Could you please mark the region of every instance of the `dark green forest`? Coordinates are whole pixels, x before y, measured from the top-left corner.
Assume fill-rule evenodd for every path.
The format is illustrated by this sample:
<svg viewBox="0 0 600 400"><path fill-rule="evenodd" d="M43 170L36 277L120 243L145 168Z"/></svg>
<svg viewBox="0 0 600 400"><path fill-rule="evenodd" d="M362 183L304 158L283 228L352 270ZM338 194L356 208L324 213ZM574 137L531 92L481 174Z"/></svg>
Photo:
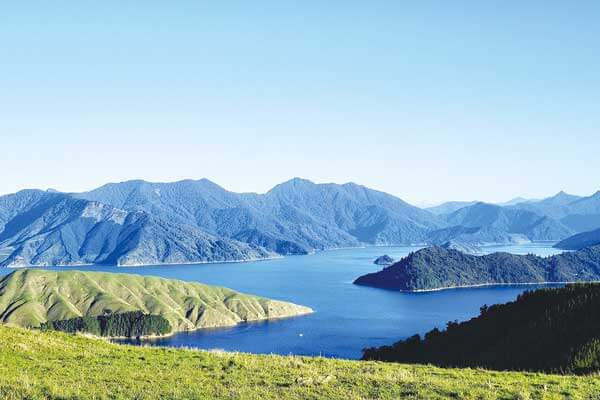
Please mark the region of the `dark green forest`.
<svg viewBox="0 0 600 400"><path fill-rule="evenodd" d="M549 288L524 292L513 302L490 306L482 305L479 316L465 322L448 322L446 330L433 329L422 338L418 334L389 346L364 349L363 359L426 364L448 367L479 367L502 370L524 370L563 373L585 374L600 371L600 284L570 284L560 288Z"/></svg>
<svg viewBox="0 0 600 400"><path fill-rule="evenodd" d="M600 281L600 245L573 252L567 252L548 257L540 257L532 254L522 255L499 252L480 256L462 253L460 251L433 246L413 252L396 263L378 272L364 275L355 280L355 284L394 290L414 291L477 285L482 285L553 282L558 283L571 282Z"/></svg>
<svg viewBox="0 0 600 400"><path fill-rule="evenodd" d="M80 332L106 337L137 337L153 335L162 335L170 333L172 329L170 322L160 315L145 314L140 311L118 313L114 313L107 311L102 315L96 317L86 316L63 320L49 321L41 325L41 330L53 330L73 333Z"/></svg>

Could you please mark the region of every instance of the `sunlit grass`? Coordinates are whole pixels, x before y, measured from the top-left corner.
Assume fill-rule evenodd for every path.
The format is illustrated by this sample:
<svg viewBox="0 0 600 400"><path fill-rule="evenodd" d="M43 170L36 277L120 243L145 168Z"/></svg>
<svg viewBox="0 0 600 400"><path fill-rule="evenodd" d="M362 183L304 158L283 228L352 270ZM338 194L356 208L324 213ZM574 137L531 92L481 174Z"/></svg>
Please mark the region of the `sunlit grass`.
<svg viewBox="0 0 600 400"><path fill-rule="evenodd" d="M53 332L40 332L2 326L0 330L0 399L232 399L347 399L514 399L591 399L600 394L600 377L580 377L511 372L499 372L469 369L443 369L434 367L337 360L319 358L270 356L116 345L101 340Z"/></svg>

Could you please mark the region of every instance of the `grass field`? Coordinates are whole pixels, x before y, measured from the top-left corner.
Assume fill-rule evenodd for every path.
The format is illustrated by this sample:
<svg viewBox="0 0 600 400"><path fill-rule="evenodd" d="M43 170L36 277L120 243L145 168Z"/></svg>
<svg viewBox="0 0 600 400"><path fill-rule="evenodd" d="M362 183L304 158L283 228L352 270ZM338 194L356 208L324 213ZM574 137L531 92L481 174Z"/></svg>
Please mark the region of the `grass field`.
<svg viewBox="0 0 600 400"><path fill-rule="evenodd" d="M548 375L531 373L501 372L467 369L444 369L433 367L297 357L266 356L116 345L101 340L55 332L41 332L18 328L0 326L0 398L5 399L285 399L503 399L600 399L600 376L586 377Z"/></svg>

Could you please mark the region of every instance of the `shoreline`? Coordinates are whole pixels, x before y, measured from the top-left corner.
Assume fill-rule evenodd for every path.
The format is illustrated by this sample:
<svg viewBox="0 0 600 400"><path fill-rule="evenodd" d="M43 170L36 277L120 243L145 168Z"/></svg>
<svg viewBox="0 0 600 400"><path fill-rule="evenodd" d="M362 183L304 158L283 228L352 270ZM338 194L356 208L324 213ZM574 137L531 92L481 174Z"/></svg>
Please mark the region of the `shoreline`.
<svg viewBox="0 0 600 400"><path fill-rule="evenodd" d="M216 264L231 264L255 262L270 261L285 258L286 256L277 255L263 258L243 259L220 261L200 261L188 262L166 263L155 264L151 263L145 264L124 264L120 265L116 264L75 263L66 265L62 264L52 265L27 265L17 266L11 265L4 267L0 267L1 268L11 269L38 268L42 269L45 268L66 268L89 267L106 267L127 268L150 267L170 266L179 265L193 265Z"/></svg>
<svg viewBox="0 0 600 400"><path fill-rule="evenodd" d="M175 330L166 334L160 335L152 334L154 335L148 335L131 337L125 336L100 336L84 332L74 332L70 334L78 335L101 340L112 342L136 340L142 341L167 338L182 333L190 333L202 330L217 330L235 327L240 325L288 319L310 315L316 313L312 308L304 306L296 305L297 306L306 308L308 311L292 315L289 315L242 321L233 324L216 326L200 327L196 327L192 329L180 330ZM51 331L69 334L68 332L57 330L51 330ZM36 330L41 331L41 329L36 328ZM13 325L19 327L21 326L15 325Z"/></svg>
<svg viewBox="0 0 600 400"><path fill-rule="evenodd" d="M154 267L166 266L181 265L194 265L217 264L234 264L256 262L269 261L286 258L284 257L286 256L279 255L262 258L241 259L222 261L205 261L183 262L166 263L154 264L148 263L150 264L122 264L118 265L102 264L88 264L85 266L112 266L120 268Z"/></svg>
<svg viewBox="0 0 600 400"><path fill-rule="evenodd" d="M269 257L259 258L229 260L217 261L201 261L179 262L150 263L128 264L107 264L81 263L49 265L9 265L1 268L13 269L30 268L58 268L99 267L106 266L122 268L152 267L181 265L229 264L247 263L254 262L269 261L299 256L311 256L319 253L326 252L360 249L379 248L394 248L399 247L422 248L436 246L432 244L420 243L412 243L410 244L383 244L363 245L347 247L335 247L313 250L306 254L273 255ZM554 241L534 241L526 243L518 244L492 243L479 245L477 247L486 248L495 247L543 244L558 243ZM564 252L571 250L559 249ZM449 289L454 287L448 287Z"/></svg>
<svg viewBox="0 0 600 400"><path fill-rule="evenodd" d="M202 330L217 330L235 327L240 325L288 319L310 315L316 313L311 307L301 306L307 308L309 311L297 314L284 316L272 317L242 321L233 324L210 327L196 327L192 329L180 330L176 330L164 335L148 335L137 337L127 337L123 336L117 337L109 337L105 336L87 335L84 331L79 334L109 341L122 341L137 340L142 341L167 338L182 333L190 333Z"/></svg>
<svg viewBox="0 0 600 400"><path fill-rule="evenodd" d="M398 291L404 293L421 293L441 291L459 289L478 288L498 286L523 286L546 285L557 285L595 283L600 283L600 280L595 280L591 281L559 281L529 282L507 283L487 283L467 285L462 285L450 286L428 289L416 289L412 290L400 289L399 290L389 289L387 290ZM361 286L367 286L380 289L386 289L381 287L366 285L358 285Z"/></svg>

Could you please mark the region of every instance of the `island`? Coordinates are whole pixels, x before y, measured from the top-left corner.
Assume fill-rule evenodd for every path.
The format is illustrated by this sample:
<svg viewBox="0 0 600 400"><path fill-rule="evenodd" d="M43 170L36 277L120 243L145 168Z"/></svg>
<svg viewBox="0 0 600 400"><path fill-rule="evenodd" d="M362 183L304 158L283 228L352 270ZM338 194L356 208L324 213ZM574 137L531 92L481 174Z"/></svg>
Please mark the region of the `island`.
<svg viewBox="0 0 600 400"><path fill-rule="evenodd" d="M570 284L563 288L549 288L525 292L515 301L500 305L482 306L478 317L462 323L448 322L446 330L433 329L422 337L418 334L389 346L365 349L363 358L367 360L377 360L407 363L430 364L447 367L464 367L521 371L525 370L572 374L588 374L597 372L600 365L600 319L597 311L600 306L600 284Z"/></svg>
<svg viewBox="0 0 600 400"><path fill-rule="evenodd" d="M354 284L401 291L424 291L477 286L511 284L567 283L572 282L600 281L600 246L594 246L574 252L568 252L545 258L531 254L525 255L518 255L502 252L479 256L464 253L457 250L433 246L411 253L406 257L381 271L364 275L355 280Z"/></svg>
<svg viewBox="0 0 600 400"><path fill-rule="evenodd" d="M0 322L21 327L51 330L80 331L105 336L121 336L136 337L166 335L181 331L232 326L240 323L304 315L313 312L310 308L291 303L243 294L225 288L184 281L148 276L99 272L35 270L25 269L16 271L0 279Z"/></svg>
<svg viewBox="0 0 600 400"><path fill-rule="evenodd" d="M386 254L375 259L373 262L376 265L389 265L393 264L395 260L393 258Z"/></svg>

